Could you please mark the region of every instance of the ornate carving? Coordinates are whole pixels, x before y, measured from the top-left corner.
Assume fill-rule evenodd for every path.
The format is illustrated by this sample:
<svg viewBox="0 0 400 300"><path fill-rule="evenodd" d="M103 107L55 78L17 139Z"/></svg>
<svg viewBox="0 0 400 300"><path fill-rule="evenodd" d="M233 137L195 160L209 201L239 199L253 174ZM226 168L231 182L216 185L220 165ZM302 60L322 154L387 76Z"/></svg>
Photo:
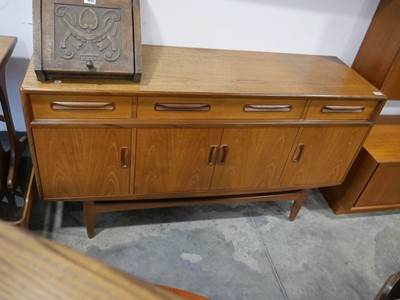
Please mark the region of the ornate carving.
<svg viewBox="0 0 400 300"><path fill-rule="evenodd" d="M121 14L120 9L113 9L93 7L87 7L68 5L55 5L55 59L70 60L74 59L84 61L100 61L115 62L121 57L122 45Z"/></svg>

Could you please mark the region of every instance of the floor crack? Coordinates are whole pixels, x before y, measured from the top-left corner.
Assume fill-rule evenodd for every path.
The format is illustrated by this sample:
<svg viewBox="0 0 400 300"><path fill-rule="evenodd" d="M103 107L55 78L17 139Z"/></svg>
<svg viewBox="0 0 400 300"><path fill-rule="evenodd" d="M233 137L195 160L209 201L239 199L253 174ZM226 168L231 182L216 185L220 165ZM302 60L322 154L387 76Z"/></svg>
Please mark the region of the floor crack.
<svg viewBox="0 0 400 300"><path fill-rule="evenodd" d="M250 218L257 233L259 239L262 244L265 256L266 256L272 268L275 277L277 281L285 300L289 299L286 292L282 282L275 267L269 252L265 243L261 236L254 219L249 206L246 202L246 205Z"/></svg>

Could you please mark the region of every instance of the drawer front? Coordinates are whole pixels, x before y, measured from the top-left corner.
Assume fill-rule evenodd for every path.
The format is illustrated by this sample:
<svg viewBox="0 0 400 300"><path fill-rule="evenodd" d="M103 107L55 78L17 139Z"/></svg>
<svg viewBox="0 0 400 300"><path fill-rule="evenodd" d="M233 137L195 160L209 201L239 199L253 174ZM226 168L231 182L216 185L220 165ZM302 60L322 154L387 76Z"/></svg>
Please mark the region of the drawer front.
<svg viewBox="0 0 400 300"><path fill-rule="evenodd" d="M30 95L33 114L34 119L62 119L101 118L132 118L132 97L108 96L79 96L57 95Z"/></svg>
<svg viewBox="0 0 400 300"><path fill-rule="evenodd" d="M198 98L181 98L159 97L138 97L138 110L137 115L138 119L300 119L307 102L306 100L296 100L292 99L286 100L279 99L275 100L271 99L220 99Z"/></svg>
<svg viewBox="0 0 400 300"><path fill-rule="evenodd" d="M377 101L357 101L335 100L313 100L308 110L306 117L307 120L366 120L370 119L378 103Z"/></svg>

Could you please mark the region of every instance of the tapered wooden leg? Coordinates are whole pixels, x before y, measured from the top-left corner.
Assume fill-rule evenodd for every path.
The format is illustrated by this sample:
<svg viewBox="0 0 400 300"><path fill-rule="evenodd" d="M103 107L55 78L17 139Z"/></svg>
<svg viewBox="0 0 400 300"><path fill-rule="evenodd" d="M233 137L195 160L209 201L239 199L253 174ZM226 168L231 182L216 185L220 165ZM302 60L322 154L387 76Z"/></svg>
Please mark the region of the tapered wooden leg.
<svg viewBox="0 0 400 300"><path fill-rule="evenodd" d="M86 228L88 237L90 238L94 237L94 231L95 221L96 211L95 202L91 201L87 201L89 202L84 202L84 212Z"/></svg>
<svg viewBox="0 0 400 300"><path fill-rule="evenodd" d="M307 189L299 192L297 199L295 200L292 206L289 218L290 221L294 221L304 202L308 195L309 191L309 189Z"/></svg>
<svg viewBox="0 0 400 300"><path fill-rule="evenodd" d="M9 139L10 149L10 158L9 169L7 179L7 186L10 190L14 187L14 183L16 178L20 159L27 145L27 141L26 136L19 139L17 137L12 118L11 111L9 104L7 95L4 69L0 75L0 99L4 117L0 119L6 123L7 131Z"/></svg>

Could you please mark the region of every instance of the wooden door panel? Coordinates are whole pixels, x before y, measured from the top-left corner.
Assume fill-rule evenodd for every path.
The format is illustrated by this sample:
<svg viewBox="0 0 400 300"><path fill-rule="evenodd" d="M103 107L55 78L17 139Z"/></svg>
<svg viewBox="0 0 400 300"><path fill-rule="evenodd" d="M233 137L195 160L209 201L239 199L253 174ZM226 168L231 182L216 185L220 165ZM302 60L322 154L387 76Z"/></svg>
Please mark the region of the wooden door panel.
<svg viewBox="0 0 400 300"><path fill-rule="evenodd" d="M344 127L313 127L301 128L280 181L280 186L328 185L332 185L341 183L363 140L369 128L365 126L352 127L348 126ZM302 151L300 145L304 145Z"/></svg>
<svg viewBox="0 0 400 300"><path fill-rule="evenodd" d="M221 142L221 146L226 145L229 147L224 164L221 165L217 164L215 170L212 182L211 189L215 190L222 189L239 189L262 188L276 187L280 176L299 128L293 127L284 128L272 127L269 128L228 128L224 129L223 137Z"/></svg>
<svg viewBox="0 0 400 300"><path fill-rule="evenodd" d="M64 198L94 196L129 195L130 167L131 129L74 129L34 128L33 134L43 191L45 198ZM121 148L126 148L128 152L124 158L127 168L122 168Z"/></svg>
<svg viewBox="0 0 400 300"><path fill-rule="evenodd" d="M400 204L400 198L399 193L400 163L391 163L385 164L379 164L371 178L354 206L357 207L380 206L381 205L396 205Z"/></svg>
<svg viewBox="0 0 400 300"><path fill-rule="evenodd" d="M135 185L135 193L152 193L175 192L206 191L209 189L214 167L207 164L211 145L218 146L221 139L222 129L169 128L161 129L157 128L155 129L137 129L137 136L136 166Z"/></svg>

